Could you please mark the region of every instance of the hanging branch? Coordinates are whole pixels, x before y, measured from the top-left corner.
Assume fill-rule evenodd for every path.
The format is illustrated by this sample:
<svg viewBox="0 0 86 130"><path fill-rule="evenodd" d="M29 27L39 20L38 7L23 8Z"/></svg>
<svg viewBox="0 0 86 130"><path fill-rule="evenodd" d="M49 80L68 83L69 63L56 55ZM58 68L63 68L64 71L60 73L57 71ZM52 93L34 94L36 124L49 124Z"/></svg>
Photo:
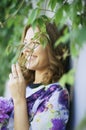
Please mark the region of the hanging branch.
<svg viewBox="0 0 86 130"><path fill-rule="evenodd" d="M5 18L4 22L0 22L0 26L3 27L4 24L11 18L15 16L16 16L16 15L19 11L23 5L24 4L24 0L23 0L16 11L8 16L9 17Z"/></svg>

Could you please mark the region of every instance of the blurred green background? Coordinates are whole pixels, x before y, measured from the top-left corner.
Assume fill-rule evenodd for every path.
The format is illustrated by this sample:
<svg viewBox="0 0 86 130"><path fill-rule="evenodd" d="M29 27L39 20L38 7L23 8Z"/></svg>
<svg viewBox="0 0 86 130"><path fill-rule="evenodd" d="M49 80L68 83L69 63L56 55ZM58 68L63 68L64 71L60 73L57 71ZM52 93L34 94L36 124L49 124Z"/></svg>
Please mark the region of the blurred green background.
<svg viewBox="0 0 86 130"><path fill-rule="evenodd" d="M13 59L15 55L16 51L14 46L20 43L22 32L25 24L28 18L29 9L32 9L32 5L30 0L28 1L26 1L22 0L24 1L14 0L15 1L9 0L1 0L0 3L0 95L3 95L5 84L6 81L9 77L10 69L12 62Z"/></svg>
<svg viewBox="0 0 86 130"><path fill-rule="evenodd" d="M57 24L57 26L63 26L65 23L68 24L69 28L70 28L70 32L69 33L66 29L64 33L64 34L56 43L56 45L60 44L60 42L64 42L70 39L70 43L71 55L73 57L78 57L81 49L86 42L86 1L84 0L20 0L1 0L0 3L0 96L2 96L4 92L5 88L6 81L8 80L10 71L11 71L11 65L14 61L15 57L16 52L17 54L17 49L15 49L15 46L19 44L20 44L21 38L22 33L25 25L29 23L34 24L35 19L41 15L47 16L51 18L51 20ZM64 83L65 78L67 83L73 84L74 82L73 76L73 71L70 71L67 77L66 75L65 75L62 80L62 83ZM82 120L82 122L78 130L86 127L84 127L86 120L84 120L84 124ZM41 22L39 19L39 23L41 24Z"/></svg>

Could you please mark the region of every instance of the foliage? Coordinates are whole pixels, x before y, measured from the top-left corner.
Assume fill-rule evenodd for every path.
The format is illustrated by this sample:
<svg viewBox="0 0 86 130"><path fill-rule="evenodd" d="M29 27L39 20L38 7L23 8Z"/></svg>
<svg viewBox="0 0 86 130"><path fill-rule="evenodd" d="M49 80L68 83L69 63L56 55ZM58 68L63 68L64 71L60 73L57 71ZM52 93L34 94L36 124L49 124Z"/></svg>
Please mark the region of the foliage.
<svg viewBox="0 0 86 130"><path fill-rule="evenodd" d="M82 130L80 129L85 130L86 128L86 113L83 119L82 119L79 125L76 129L77 130Z"/></svg>
<svg viewBox="0 0 86 130"><path fill-rule="evenodd" d="M74 71L75 73L74 69L71 69L69 72L63 75L59 82L61 82L59 83L63 86L65 85L65 81L68 85L69 84L72 86L74 83Z"/></svg>
<svg viewBox="0 0 86 130"><path fill-rule="evenodd" d="M21 0L23 1L16 0L12 1L12 0L5 1L7 0L4 0L0 1L0 95L3 95L5 83L8 78L8 76L10 72L11 64L15 62L16 57L15 56L16 52L18 52L18 46L17 47L15 46L20 44L22 32L25 25L28 24L32 24L33 28L34 28L36 24L37 24L42 27L42 30L40 31L44 32L44 25L43 23L48 21L55 22L59 29L60 28L66 24L69 26L69 30L65 30L64 34L65 35L61 37L56 41L55 46L56 46L62 42L68 41L69 39L70 43L71 53L72 58L74 56L78 56L79 52L83 45L86 41L86 1L84 0L36 0L38 1L32 0ZM69 80L72 85L74 80L73 78L74 74L74 70L73 70L65 75L64 75L60 81L63 84ZM36 4L34 8L33 3L33 2ZM81 130L82 126L80 126L80 128ZM49 16L48 18L47 20L47 16Z"/></svg>
<svg viewBox="0 0 86 130"><path fill-rule="evenodd" d="M85 0L59 0L61 1L55 0L38 0L37 2L34 0L35 1L29 0L21 0L23 1L16 0L12 1L10 0L6 1L4 0L0 2L0 46L0 94L1 96L4 90L4 84L8 77L8 75L10 71L11 64L15 61L13 58L14 57L15 59L15 55L18 48L14 47L19 44L20 44L21 37L24 26L24 25L28 24L32 24L32 25L34 28L36 24L39 24L42 28L42 32L44 31L44 27L43 23L48 21L55 22L58 27L59 28L60 28L65 24L67 24L69 26L69 30L67 30L64 32L64 36L63 36L59 39L58 40L55 45L57 46L61 41L64 42L70 39L71 54L72 56L76 56L78 55L81 48L85 42L86 40L86 11L86 4ZM33 6L33 2L35 2L36 3L35 7ZM49 13L53 14L49 16L48 13ZM48 15L49 17L46 16ZM72 78L71 81L72 83Z"/></svg>
<svg viewBox="0 0 86 130"><path fill-rule="evenodd" d="M23 0L22 2L17 0L12 1L10 0L6 1L4 0L0 2L0 95L2 95L4 91L5 82L8 78L8 77L10 70L12 62L13 57L14 57L17 50L15 46L16 44L17 46L20 42L21 37L23 28L24 28L25 22L27 21L28 17L29 10L32 9L32 5L30 0L28 1L30 2L27 2Z"/></svg>

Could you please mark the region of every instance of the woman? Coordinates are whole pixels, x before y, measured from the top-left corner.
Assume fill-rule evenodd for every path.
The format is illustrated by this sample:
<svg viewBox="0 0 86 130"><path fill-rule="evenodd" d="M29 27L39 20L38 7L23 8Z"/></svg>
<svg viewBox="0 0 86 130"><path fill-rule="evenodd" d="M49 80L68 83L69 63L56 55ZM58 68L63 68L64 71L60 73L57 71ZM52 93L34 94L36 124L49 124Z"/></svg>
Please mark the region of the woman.
<svg viewBox="0 0 86 130"><path fill-rule="evenodd" d="M69 62L69 53L67 44L60 44L55 48L54 49L54 45L57 39L62 35L63 35L64 28L60 30L59 31L55 25L56 24L54 24L50 23L46 24L46 34L42 33L40 33L41 31L39 27L37 26L34 32L34 30L31 26L27 26L25 29L23 37L24 48L23 46L22 52L17 64L13 65L12 66L12 71L10 75L9 74L10 80L10 90L11 94L14 104L14 130L65 130L68 119L69 113L69 99L68 92L66 88L62 88L58 82L62 75L67 72L68 68L67 65ZM40 42L44 41L43 40L47 41L47 43L45 47ZM66 57L64 57L64 53L65 54L67 53ZM35 35L36 33L38 36L37 38ZM27 107L27 102L28 100L28 105ZM10 125L10 120L9 123ZM27 101L26 100L27 97Z"/></svg>

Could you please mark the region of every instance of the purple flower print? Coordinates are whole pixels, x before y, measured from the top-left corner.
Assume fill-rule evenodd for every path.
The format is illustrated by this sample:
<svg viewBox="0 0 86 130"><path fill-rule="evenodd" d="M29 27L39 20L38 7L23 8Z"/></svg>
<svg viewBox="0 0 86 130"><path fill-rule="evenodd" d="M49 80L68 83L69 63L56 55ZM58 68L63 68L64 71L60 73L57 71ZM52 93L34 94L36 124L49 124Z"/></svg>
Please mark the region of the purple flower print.
<svg viewBox="0 0 86 130"><path fill-rule="evenodd" d="M27 99L27 103L28 115L31 115L31 112L34 104L37 99L45 92L44 88L41 89L35 93L34 93L28 98Z"/></svg>
<svg viewBox="0 0 86 130"><path fill-rule="evenodd" d="M45 109L45 105L46 101L45 100L41 102L37 109L37 113L43 112Z"/></svg>
<svg viewBox="0 0 86 130"><path fill-rule="evenodd" d="M6 127L2 127L1 130L7 130L7 128Z"/></svg>
<svg viewBox="0 0 86 130"><path fill-rule="evenodd" d="M13 109L13 105L12 101L2 97L0 97L0 122L1 124L4 120L9 118L9 114Z"/></svg>
<svg viewBox="0 0 86 130"><path fill-rule="evenodd" d="M68 108L68 95L67 90L63 90L62 92L61 90L58 100L58 102L63 105L67 108Z"/></svg>
<svg viewBox="0 0 86 130"><path fill-rule="evenodd" d="M61 89L60 85L54 84L52 85L43 93L41 95L40 99L42 99L46 98L48 101L49 99L52 95L55 90L58 89L59 92L62 88Z"/></svg>
<svg viewBox="0 0 86 130"><path fill-rule="evenodd" d="M63 120L61 119L52 119L52 121L53 127L49 129L52 130L65 130L65 125Z"/></svg>
<svg viewBox="0 0 86 130"><path fill-rule="evenodd" d="M57 85L58 84L54 84L50 86L49 89L51 92L54 92L57 88L59 92L62 88L59 84Z"/></svg>
<svg viewBox="0 0 86 130"><path fill-rule="evenodd" d="M5 98L1 97L0 98L0 130L6 130L6 127L5 127L10 117L11 113L13 109L13 104L12 100L9 100Z"/></svg>
<svg viewBox="0 0 86 130"><path fill-rule="evenodd" d="M65 129L68 118L68 100L68 92L59 85L60 84L55 83L44 87L39 90L38 90L31 95L26 98L27 103L27 107L29 119L30 126L32 129L39 128L41 130L41 124L37 122L35 122L35 119L37 119L41 114L42 116L43 117L40 121L44 123L44 119L45 121L45 130L49 129L49 130L66 130ZM9 100L5 98L0 97L0 130L6 130L10 128L10 123L13 129L14 126L14 111L12 98L11 100ZM46 116L50 117L49 118L49 126L48 123L48 119L46 122L45 117L45 113L46 111ZM59 113L57 118L57 115L57 111L63 113L60 115ZM50 129L49 128L51 122L51 124L52 124ZM59 104L59 106L61 107L57 108ZM53 114L54 112L54 116ZM53 120L52 118L53 116ZM43 123L42 125L44 125ZM58 104L55 104L56 103ZM35 126L34 124L35 123Z"/></svg>

